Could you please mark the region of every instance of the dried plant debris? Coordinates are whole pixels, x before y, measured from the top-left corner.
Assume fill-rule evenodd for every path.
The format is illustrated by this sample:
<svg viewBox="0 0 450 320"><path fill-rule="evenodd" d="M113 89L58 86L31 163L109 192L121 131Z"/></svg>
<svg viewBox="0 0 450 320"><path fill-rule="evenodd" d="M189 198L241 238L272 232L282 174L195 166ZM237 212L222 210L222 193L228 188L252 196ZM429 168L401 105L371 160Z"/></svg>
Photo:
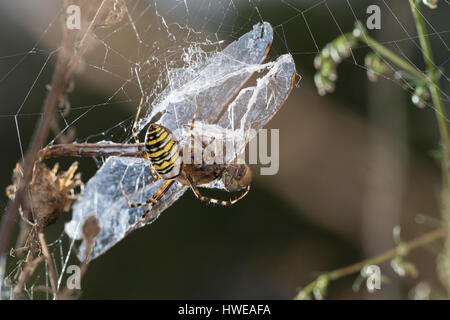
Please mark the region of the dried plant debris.
<svg viewBox="0 0 450 320"><path fill-rule="evenodd" d="M437 270L438 276L441 282L445 287L446 288L449 295L450 295L450 241L448 238L447 240L443 250L438 257L437 264Z"/></svg>
<svg viewBox="0 0 450 320"><path fill-rule="evenodd" d="M81 173L75 173L78 167L78 163L74 162L67 171L59 171L59 164L55 164L51 170L42 162L36 162L33 171L33 176L28 189L28 194L25 198L25 200L20 209L21 216L27 221L36 226L39 231L56 222L62 212L69 210L72 202L78 198L79 194L75 191L77 187L82 186ZM19 162L13 172L13 184L7 187L6 192L7 196L11 199L15 198L15 193L20 187L23 176L23 171Z"/></svg>
<svg viewBox="0 0 450 320"><path fill-rule="evenodd" d="M126 5L125 0L99 0L87 2L85 6L82 6L82 12L81 16L86 18L85 25L87 28L92 20L93 22L98 14L98 19L96 20L96 24L93 25L94 29L101 27L108 27L113 26L121 22L126 14ZM98 8L102 8L101 12Z"/></svg>
<svg viewBox="0 0 450 320"><path fill-rule="evenodd" d="M83 238L84 240L93 242L95 238L96 238L100 231L98 220L95 215L91 215L85 220L82 228Z"/></svg>
<svg viewBox="0 0 450 320"><path fill-rule="evenodd" d="M72 142L75 138L75 128L71 127L66 130L61 130L58 120L58 117L55 116L50 123L50 127L56 137L56 140L61 144L66 144ZM71 104L68 95L73 92L76 83L72 80L67 83L66 88L59 98L58 107L57 112L63 119L68 116L71 110ZM46 86L48 91L52 90L51 84Z"/></svg>
<svg viewBox="0 0 450 320"><path fill-rule="evenodd" d="M126 13L126 5L125 0L115 0L112 3L108 3L111 7L105 19L105 24L106 26L110 26L114 25L118 23L122 20Z"/></svg>

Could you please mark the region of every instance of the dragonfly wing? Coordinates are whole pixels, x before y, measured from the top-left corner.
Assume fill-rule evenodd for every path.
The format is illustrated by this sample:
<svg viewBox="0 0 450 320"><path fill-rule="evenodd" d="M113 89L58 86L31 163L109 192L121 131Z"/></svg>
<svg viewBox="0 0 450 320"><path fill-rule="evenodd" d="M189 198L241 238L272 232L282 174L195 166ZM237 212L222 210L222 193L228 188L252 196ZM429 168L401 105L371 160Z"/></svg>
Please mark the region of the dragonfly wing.
<svg viewBox="0 0 450 320"><path fill-rule="evenodd" d="M256 80L256 85L242 89L232 103L229 104L226 111L217 123L219 127L233 131L241 131L241 141L236 143L240 150L247 137L247 131L250 128L256 132L265 126L281 107L290 93L293 87L296 75L294 60L290 54L281 55L277 60L261 65L266 69L264 74ZM248 135L248 138L252 139L253 135Z"/></svg>
<svg viewBox="0 0 450 320"><path fill-rule="evenodd" d="M251 139L257 130L265 126L281 107L291 91L296 73L294 60L290 54L282 55L275 61L262 64L272 43L273 31L268 22L256 24L252 30L233 42L222 51L212 56L206 65L195 78L175 88L153 107L150 117L145 118L147 122L158 114L162 113L159 123L175 132L179 140L183 140L186 130L180 130L182 126L191 122L194 114L196 99L199 106L196 121L199 128L204 124L203 131L218 132L227 129L221 133L234 140L234 150L242 150L247 137ZM251 76L255 73L259 74L255 86L242 88ZM224 162L230 162L235 156L235 152L224 154ZM249 128L253 128L252 134L246 135Z"/></svg>
<svg viewBox="0 0 450 320"><path fill-rule="evenodd" d="M295 65L292 57L289 53L281 56L275 61L261 65L261 76L255 80L257 85L243 88L236 97L227 107L226 111L220 118L217 124L210 124L198 123L194 129L194 135L201 136L206 139L208 147L212 147L215 154L222 154L224 163L231 163L244 148L246 141L252 139L257 133L259 129L263 128L278 111L286 100L293 87L294 81L296 77ZM216 138L220 136L223 140L217 147L207 138ZM222 188L215 183L209 187ZM220 148L223 152L220 151L216 148Z"/></svg>
<svg viewBox="0 0 450 320"><path fill-rule="evenodd" d="M71 239L81 239L83 223L87 217L92 215L96 216L100 227L100 231L96 239L96 243L91 254L91 258L95 258L102 254L121 240L132 231L135 224L149 206L133 208L129 207L122 193L120 185L121 180L129 199L134 203L146 201L162 186L164 180L152 181L152 175L147 160L129 158L109 157L95 175L86 185L81 198L73 204L72 220L65 225L65 231ZM147 224L153 222L159 215L163 211L171 205L188 189L175 183L153 208L150 214L154 217ZM84 259L85 245L83 240L79 256L80 260ZM139 227L146 225L142 223Z"/></svg>
<svg viewBox="0 0 450 320"><path fill-rule="evenodd" d="M273 31L269 23L265 22L254 25L252 30L230 44L221 51L214 54L194 78L190 79L183 85L177 85L175 89L171 90L158 99L154 105L149 116L140 125L141 129L160 113L162 116L158 122L173 131L191 122L195 108L195 99L199 105L197 120L204 123L215 123L223 112L225 107L239 91L249 78L260 69L260 64L266 57L272 43Z"/></svg>
<svg viewBox="0 0 450 320"><path fill-rule="evenodd" d="M153 119L160 115L158 122L176 133L192 121L196 100L199 107L197 117L198 122L211 125L219 132L225 130L237 133L236 129L245 128L251 123L253 129L262 128L279 109L289 93L295 69L291 55L285 55L273 62L261 65L269 50L273 39L273 30L268 22L256 24L252 30L233 42L220 52L213 55L195 76L186 76L186 79L177 79L174 85L170 85L154 103L149 115L140 121L138 129L142 129ZM73 204L73 218L65 227L66 232L72 239L80 239L82 226L85 219L92 214L97 216L101 230L91 256L95 258L106 251L132 231L134 223L140 218L146 208L130 208L121 192L120 183L122 181L129 197L134 202L142 202L151 197L161 186L163 181L146 181L152 176L147 162L141 159L109 157L90 181L86 185L82 197ZM186 191L187 187L174 184L152 211L156 216L168 207ZM255 87L247 88L238 93L253 73L268 70L265 76L259 79ZM80 252L84 251L81 245Z"/></svg>

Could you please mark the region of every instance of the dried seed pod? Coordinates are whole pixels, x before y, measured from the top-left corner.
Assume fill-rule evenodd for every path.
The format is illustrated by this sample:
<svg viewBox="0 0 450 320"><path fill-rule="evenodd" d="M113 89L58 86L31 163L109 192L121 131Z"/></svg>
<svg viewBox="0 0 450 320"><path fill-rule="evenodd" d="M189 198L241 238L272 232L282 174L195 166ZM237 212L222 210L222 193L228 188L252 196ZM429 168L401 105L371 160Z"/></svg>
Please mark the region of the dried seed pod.
<svg viewBox="0 0 450 320"><path fill-rule="evenodd" d="M33 171L33 176L28 188L27 195L20 209L22 217L34 224L41 230L57 221L62 212L69 210L72 202L79 196L75 192L75 188L82 185L80 173L75 174L78 166L78 162L74 162L69 169L58 173L59 165L55 164L51 170L45 166L42 162L36 162ZM6 193L9 198L13 199L22 182L23 172L19 163L13 171L13 184L7 187Z"/></svg>
<svg viewBox="0 0 450 320"><path fill-rule="evenodd" d="M111 9L105 19L105 24L106 26L110 26L114 25L118 23L122 20L126 13L126 4L124 0L114 0L113 5L112 3Z"/></svg>

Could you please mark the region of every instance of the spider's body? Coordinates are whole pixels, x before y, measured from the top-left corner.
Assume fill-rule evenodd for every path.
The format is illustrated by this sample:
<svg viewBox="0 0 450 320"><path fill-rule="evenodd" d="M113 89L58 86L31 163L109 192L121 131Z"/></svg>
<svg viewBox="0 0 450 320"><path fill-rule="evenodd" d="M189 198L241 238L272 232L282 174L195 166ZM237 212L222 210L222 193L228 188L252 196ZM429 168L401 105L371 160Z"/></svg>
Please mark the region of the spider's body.
<svg viewBox="0 0 450 320"><path fill-rule="evenodd" d="M145 156L150 162L153 175L155 179L162 179L166 180L161 187L149 200L139 203L133 203L128 199L121 183L122 191L130 207L137 207L150 205L136 225L139 225L142 221L146 222L156 217L152 214L148 217L146 217L156 203L162 198L172 185L176 182L189 186L199 200L204 201L223 206L229 206L235 203L244 197L248 192L250 188L251 176L251 170L246 164L219 164L215 163L209 164L204 161L200 164L183 163L182 158L182 152L178 141L170 130L159 124L153 123L149 127L146 133L145 140ZM198 189L197 186L208 184L216 180L221 180L224 186L228 191L232 192L247 189L242 195L233 200L219 200L203 196ZM193 117L188 136L188 147L192 150L191 155L193 159L195 151L192 143L193 135L193 130L198 107L196 102L196 109ZM137 124L143 101L142 97L133 127L133 134L136 141L139 145L139 140L137 132Z"/></svg>
<svg viewBox="0 0 450 320"><path fill-rule="evenodd" d="M204 162L202 164L182 163L182 152L179 147L179 143L173 134L170 130L158 124L151 124L147 131L145 141L145 147L146 153L154 169L160 178L167 180L171 179L175 179L181 183L187 185L193 184L197 186L208 184L216 180L221 180L228 191L234 192L248 187L251 180L251 170L246 164L218 164L214 163L208 164ZM211 201L215 203L223 202L225 201ZM192 161L194 157L192 153Z"/></svg>
<svg viewBox="0 0 450 320"><path fill-rule="evenodd" d="M146 153L156 172L160 177L167 180L177 177L180 173L181 169L181 158L179 155L179 144L170 130L158 124L151 124L148 129L146 134L145 141Z"/></svg>

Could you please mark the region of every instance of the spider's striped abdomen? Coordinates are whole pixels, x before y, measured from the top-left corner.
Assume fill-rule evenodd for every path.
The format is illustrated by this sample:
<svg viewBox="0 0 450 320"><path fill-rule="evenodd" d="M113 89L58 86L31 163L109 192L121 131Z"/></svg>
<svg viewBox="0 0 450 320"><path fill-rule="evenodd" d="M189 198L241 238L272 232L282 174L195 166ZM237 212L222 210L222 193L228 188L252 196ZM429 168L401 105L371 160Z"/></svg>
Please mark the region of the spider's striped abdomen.
<svg viewBox="0 0 450 320"><path fill-rule="evenodd" d="M181 158L179 155L179 151L178 142L169 129L157 124L151 124L148 129L145 139L146 152L155 170L162 179L172 179L179 175L181 168Z"/></svg>

